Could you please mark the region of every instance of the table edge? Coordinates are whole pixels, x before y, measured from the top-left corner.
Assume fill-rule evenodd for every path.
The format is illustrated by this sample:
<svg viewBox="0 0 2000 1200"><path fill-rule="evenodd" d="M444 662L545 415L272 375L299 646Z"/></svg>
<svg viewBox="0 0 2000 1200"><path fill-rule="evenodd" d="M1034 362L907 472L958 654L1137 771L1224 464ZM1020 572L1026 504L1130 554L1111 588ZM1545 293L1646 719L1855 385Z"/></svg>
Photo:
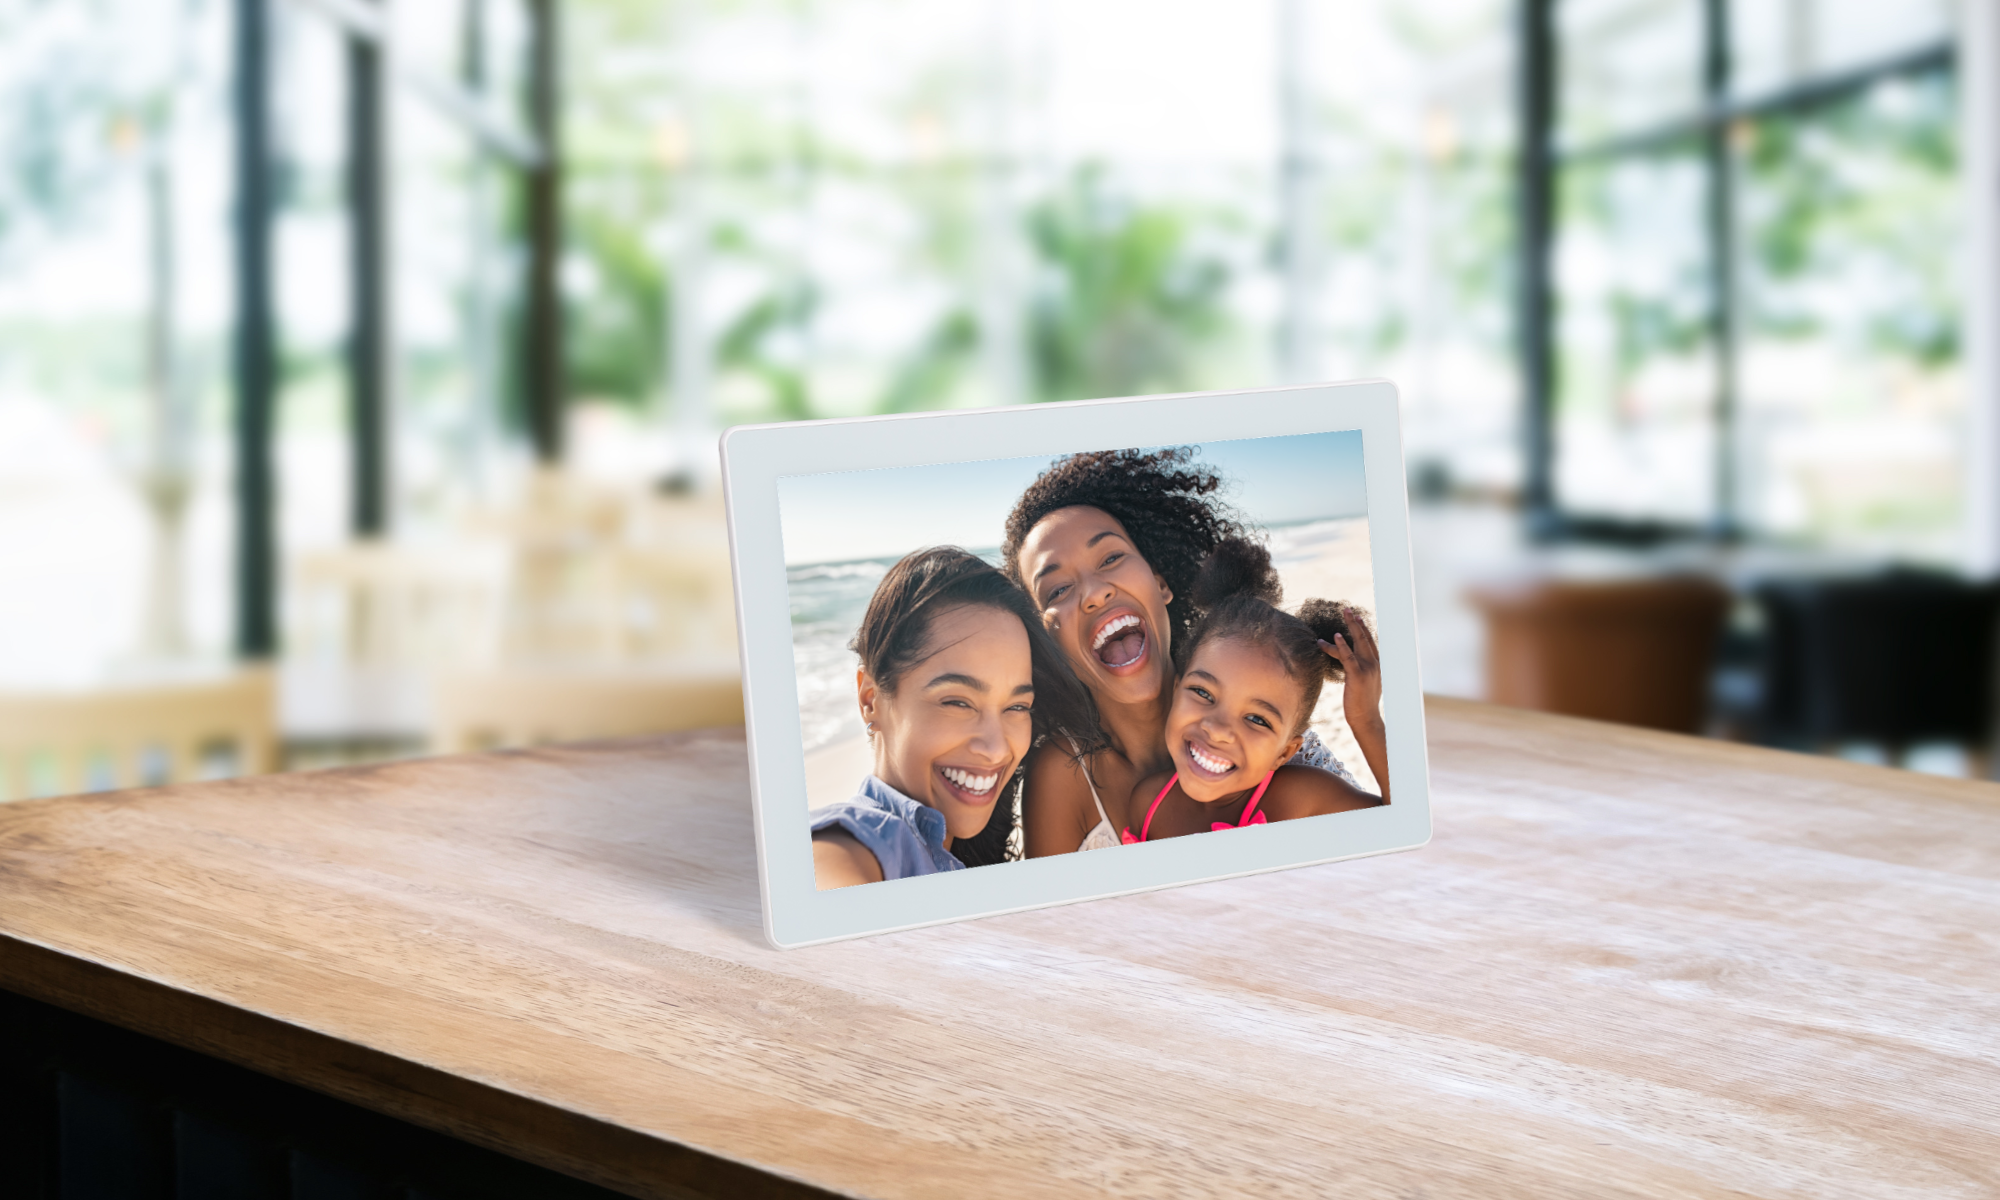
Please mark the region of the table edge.
<svg viewBox="0 0 2000 1200"><path fill-rule="evenodd" d="M0 930L0 989L139 1033L441 1134L645 1200L685 1200L713 1197L823 1198L841 1195L811 1183L492 1086L128 972ZM575 1149L556 1149L551 1140L568 1141ZM562 1132L558 1140L546 1136L552 1127Z"/></svg>

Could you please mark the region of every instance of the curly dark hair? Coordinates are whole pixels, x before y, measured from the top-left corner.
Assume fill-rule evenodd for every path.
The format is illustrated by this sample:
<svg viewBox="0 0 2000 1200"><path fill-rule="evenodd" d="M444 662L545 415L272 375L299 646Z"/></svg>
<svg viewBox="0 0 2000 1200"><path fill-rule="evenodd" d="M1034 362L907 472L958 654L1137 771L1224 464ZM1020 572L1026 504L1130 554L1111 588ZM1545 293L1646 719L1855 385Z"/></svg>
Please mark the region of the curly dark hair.
<svg viewBox="0 0 2000 1200"><path fill-rule="evenodd" d="M1167 605L1171 641L1178 644L1191 630L1197 614L1192 594L1196 577L1207 556L1225 539L1249 536L1241 517L1218 497L1225 481L1217 472L1194 462L1196 447L1181 446L1147 451L1129 449L1072 454L1054 461L1023 493L1006 520L1001 567L1014 583L1026 590L1018 556L1027 534L1048 514L1067 507L1095 507L1118 519L1149 566L1164 580L1175 598Z"/></svg>

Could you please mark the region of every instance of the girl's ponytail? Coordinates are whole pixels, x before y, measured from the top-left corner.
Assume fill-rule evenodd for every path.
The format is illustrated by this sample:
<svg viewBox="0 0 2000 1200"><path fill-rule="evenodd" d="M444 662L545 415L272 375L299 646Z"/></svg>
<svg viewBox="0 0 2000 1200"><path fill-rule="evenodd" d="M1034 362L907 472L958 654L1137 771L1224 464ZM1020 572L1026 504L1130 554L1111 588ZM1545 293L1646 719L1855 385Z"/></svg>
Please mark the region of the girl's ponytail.
<svg viewBox="0 0 2000 1200"><path fill-rule="evenodd" d="M1344 636L1351 647L1353 640L1348 621L1339 603L1325 599L1313 598L1305 601L1299 608L1296 618L1312 631L1317 640L1332 644L1337 636ZM1344 671L1339 660L1322 651L1320 664L1326 679L1340 680L1344 678Z"/></svg>
<svg viewBox="0 0 2000 1200"><path fill-rule="evenodd" d="M1274 606L1282 600L1282 587L1268 549L1259 543L1244 538L1232 537L1219 542L1202 563L1194 580L1190 599L1197 612L1205 614L1224 601L1237 596L1252 598Z"/></svg>

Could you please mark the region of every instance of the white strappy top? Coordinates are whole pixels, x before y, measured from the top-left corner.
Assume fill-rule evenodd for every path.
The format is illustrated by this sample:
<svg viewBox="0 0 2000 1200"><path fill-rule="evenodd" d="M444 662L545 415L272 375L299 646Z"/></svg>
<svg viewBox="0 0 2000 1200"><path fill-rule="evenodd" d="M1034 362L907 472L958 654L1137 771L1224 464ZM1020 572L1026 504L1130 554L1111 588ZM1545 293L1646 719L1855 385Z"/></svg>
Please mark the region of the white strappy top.
<svg viewBox="0 0 2000 1200"><path fill-rule="evenodd" d="M1079 768L1083 773L1101 820L1085 837L1079 847L1080 851L1117 847L1122 844L1120 836L1106 814L1087 767L1082 761L1078 760Z"/></svg>

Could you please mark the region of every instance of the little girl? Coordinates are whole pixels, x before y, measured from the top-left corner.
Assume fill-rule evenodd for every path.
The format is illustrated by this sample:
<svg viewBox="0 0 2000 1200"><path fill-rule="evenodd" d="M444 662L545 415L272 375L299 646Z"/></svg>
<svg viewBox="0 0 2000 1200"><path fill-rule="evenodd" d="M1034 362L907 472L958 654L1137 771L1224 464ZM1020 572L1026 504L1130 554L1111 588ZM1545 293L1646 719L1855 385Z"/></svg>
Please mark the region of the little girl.
<svg viewBox="0 0 2000 1200"><path fill-rule="evenodd" d="M1013 824L1011 798L1003 818L997 803L1010 794L1019 767L1037 735L1058 731L1071 738L1098 726L1091 700L1046 632L1028 596L987 563L960 548L941 547L915 552L892 566L875 591L850 648L860 657L856 696L872 749L874 766L852 799L811 812L816 885L821 889L948 871L1000 860L995 843L1003 844Z"/></svg>
<svg viewBox="0 0 2000 1200"><path fill-rule="evenodd" d="M1201 567L1192 599L1201 616L1183 647L1177 647L1178 673L1164 735L1175 769L1139 781L1128 810L1146 813L1138 832L1125 828L1122 841L1132 843L1368 807L1389 802L1386 735L1380 712L1379 655L1361 611L1320 599L1306 601L1295 616L1276 608L1282 592L1267 549L1252 542L1234 538L1220 543ZM1298 751L1326 678L1344 679L1343 707L1349 725L1382 791L1379 799L1325 770L1286 762Z"/></svg>

